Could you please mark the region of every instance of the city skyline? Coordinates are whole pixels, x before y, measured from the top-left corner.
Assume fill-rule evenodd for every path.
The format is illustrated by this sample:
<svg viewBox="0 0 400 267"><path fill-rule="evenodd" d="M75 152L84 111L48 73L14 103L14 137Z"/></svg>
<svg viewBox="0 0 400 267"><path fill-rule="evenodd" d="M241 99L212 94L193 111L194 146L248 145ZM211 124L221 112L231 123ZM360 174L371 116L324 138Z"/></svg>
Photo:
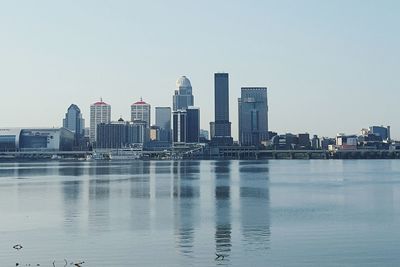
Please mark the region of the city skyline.
<svg viewBox="0 0 400 267"><path fill-rule="evenodd" d="M214 110L206 108L213 105L213 72L227 72L230 76L230 118L234 140L238 139L238 116L236 107L241 87L268 87L269 108L269 129L281 133L290 132L294 133L307 132L321 136L335 136L339 131L349 134L358 133L361 128L372 125L392 125L392 138L400 139L397 104L399 81L395 78L400 62L400 37L395 33L400 22L396 12L400 3L391 0L378 3L361 1L326 3L312 1L272 3L268 1L249 3L234 1L191 3L183 5L179 1L142 3L133 1L108 4L104 2L73 2L57 4L45 2L20 5L10 2L0 4L0 30L5 37L0 44L1 70L0 88L6 101L0 106L0 123L2 127L58 127L69 105L73 102L79 106L85 119L89 121L89 106L101 97L112 106L112 121L122 116L126 121L130 116L130 104L141 97L153 106L170 106L176 78L185 75L192 82L195 105L201 108L201 129L209 129L209 122L214 120ZM209 15L206 21L201 18L206 11ZM219 17L222 11L224 20ZM155 117L153 108L151 117Z"/></svg>

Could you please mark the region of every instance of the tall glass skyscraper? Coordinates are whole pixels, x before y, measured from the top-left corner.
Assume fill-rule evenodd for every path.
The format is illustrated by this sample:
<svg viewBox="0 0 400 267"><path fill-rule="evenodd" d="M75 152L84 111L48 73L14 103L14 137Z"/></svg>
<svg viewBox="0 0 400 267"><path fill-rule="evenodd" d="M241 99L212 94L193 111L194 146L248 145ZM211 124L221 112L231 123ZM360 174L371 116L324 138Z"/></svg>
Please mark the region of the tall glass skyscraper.
<svg viewBox="0 0 400 267"><path fill-rule="evenodd" d="M192 87L190 81L186 76L181 76L176 82L176 89L173 96L173 111L181 110L185 110L186 109L190 106L194 106L194 98L192 94Z"/></svg>
<svg viewBox="0 0 400 267"><path fill-rule="evenodd" d="M63 120L63 127L73 132L75 136L74 144L75 146L79 146L84 136L84 127L85 129L84 121L81 111L77 105L73 104L71 104L68 109L64 119Z"/></svg>
<svg viewBox="0 0 400 267"><path fill-rule="evenodd" d="M176 143L186 143L187 137L187 124L186 126L187 120L187 114L186 110L176 110L178 111L173 111L173 142Z"/></svg>
<svg viewBox="0 0 400 267"><path fill-rule="evenodd" d="M193 107L191 106L187 108L187 131L186 129L187 135L186 142L189 143L197 143L199 142L200 132L200 109L197 107Z"/></svg>
<svg viewBox="0 0 400 267"><path fill-rule="evenodd" d="M169 107L156 107L155 109L156 121L155 125L160 128L159 139L161 141L166 141L170 142L171 140L171 108Z"/></svg>
<svg viewBox="0 0 400 267"><path fill-rule="evenodd" d="M263 142L268 140L268 115L267 92L267 87L241 87L241 98L238 99L239 113L239 141L241 145L259 145Z"/></svg>
<svg viewBox="0 0 400 267"><path fill-rule="evenodd" d="M212 127L212 143L220 145L230 145L234 142L231 136L231 123L229 120L229 73L214 73L214 101L215 119L214 123L210 124L210 127Z"/></svg>

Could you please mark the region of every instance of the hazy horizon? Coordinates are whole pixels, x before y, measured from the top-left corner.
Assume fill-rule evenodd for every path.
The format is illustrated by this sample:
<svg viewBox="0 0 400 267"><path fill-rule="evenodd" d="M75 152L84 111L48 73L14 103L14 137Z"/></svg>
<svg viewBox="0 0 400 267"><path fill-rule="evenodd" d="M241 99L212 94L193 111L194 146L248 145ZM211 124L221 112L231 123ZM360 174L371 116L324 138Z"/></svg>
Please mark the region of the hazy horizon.
<svg viewBox="0 0 400 267"><path fill-rule="evenodd" d="M17 1L0 3L0 31L2 38L0 44L1 70L0 83L3 103L0 107L0 127L60 127L68 106L73 103L79 105L88 128L90 119L89 106L101 97L112 106L112 119L117 120L121 115L125 120L130 120L130 105L141 98L152 105L152 121L155 121L154 106L171 106L176 80L184 74L191 80L195 105L201 108L201 128L209 130L209 122L214 120L214 72L228 72L230 80L230 118L233 138L237 140L237 99L240 95L240 87L261 86L268 88L269 129L281 133L296 133L307 132L324 136L334 136L339 132L352 134L372 125L390 125L393 138L400 139L400 125L398 118L399 81L396 76L400 66L400 37L398 33L400 1L337 1L333 2L311 1L204 1L198 2L176 1L92 1L83 2Z"/></svg>

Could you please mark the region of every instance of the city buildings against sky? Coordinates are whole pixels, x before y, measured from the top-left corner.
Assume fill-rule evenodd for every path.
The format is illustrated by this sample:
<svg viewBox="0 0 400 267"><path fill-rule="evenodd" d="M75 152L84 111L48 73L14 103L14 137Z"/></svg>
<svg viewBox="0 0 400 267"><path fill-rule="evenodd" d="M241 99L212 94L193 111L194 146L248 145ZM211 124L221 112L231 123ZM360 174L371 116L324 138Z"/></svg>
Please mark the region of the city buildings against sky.
<svg viewBox="0 0 400 267"><path fill-rule="evenodd" d="M4 37L0 43L1 71L0 88L5 101L0 108L0 121L3 126L61 126L60 118L71 103L77 103L84 115L89 113L88 108L93 100L101 96L113 105L113 114L127 118L132 97L142 96L154 106L170 106L174 77L188 75L196 92L196 106L201 107L201 128L208 129L208 123L214 120L213 109L203 108L212 105L213 81L210 77L214 72L230 72L230 107L236 107L241 86L267 86L269 91L270 128L278 132L309 132L324 136L334 136L339 131L352 134L365 125L392 125L392 138L399 138L397 99L400 95L397 71L400 67L400 36L396 34L400 19L397 12L400 7L399 1L337 1L331 2L311 1L257 1L250 4L245 1L203 1L199 2L157 1L133 1L109 3L97 1L55 3L50 1L28 2L23 5L10 1L0 4L0 31ZM238 108L230 108L233 139L238 139ZM377 102L377 94L383 99Z"/></svg>

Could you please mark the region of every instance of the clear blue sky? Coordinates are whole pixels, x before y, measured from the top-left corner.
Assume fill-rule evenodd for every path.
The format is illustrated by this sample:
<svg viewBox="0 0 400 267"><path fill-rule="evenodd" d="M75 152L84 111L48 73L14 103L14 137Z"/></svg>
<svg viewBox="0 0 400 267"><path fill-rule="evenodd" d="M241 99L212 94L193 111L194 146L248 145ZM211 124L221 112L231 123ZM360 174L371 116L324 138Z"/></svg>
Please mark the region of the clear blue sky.
<svg viewBox="0 0 400 267"><path fill-rule="evenodd" d="M237 101L241 86L268 86L270 129L280 132L305 132L334 136L337 132L358 133L361 128L376 124L392 125L392 136L400 138L399 102L400 98L400 1L237 1L233 0L207 1L103 1L0 1L0 88L1 94L0 127L15 126L60 126L66 110L71 103L77 103L89 124L89 106L101 96L112 105L112 117L116 120L120 115L129 120L130 105L141 97L153 106L171 106L176 79L182 75L188 76L192 83L196 106L200 106L202 128L208 129L208 124L213 118L213 73L222 71L230 73L230 114L233 127L233 135L237 138Z"/></svg>

